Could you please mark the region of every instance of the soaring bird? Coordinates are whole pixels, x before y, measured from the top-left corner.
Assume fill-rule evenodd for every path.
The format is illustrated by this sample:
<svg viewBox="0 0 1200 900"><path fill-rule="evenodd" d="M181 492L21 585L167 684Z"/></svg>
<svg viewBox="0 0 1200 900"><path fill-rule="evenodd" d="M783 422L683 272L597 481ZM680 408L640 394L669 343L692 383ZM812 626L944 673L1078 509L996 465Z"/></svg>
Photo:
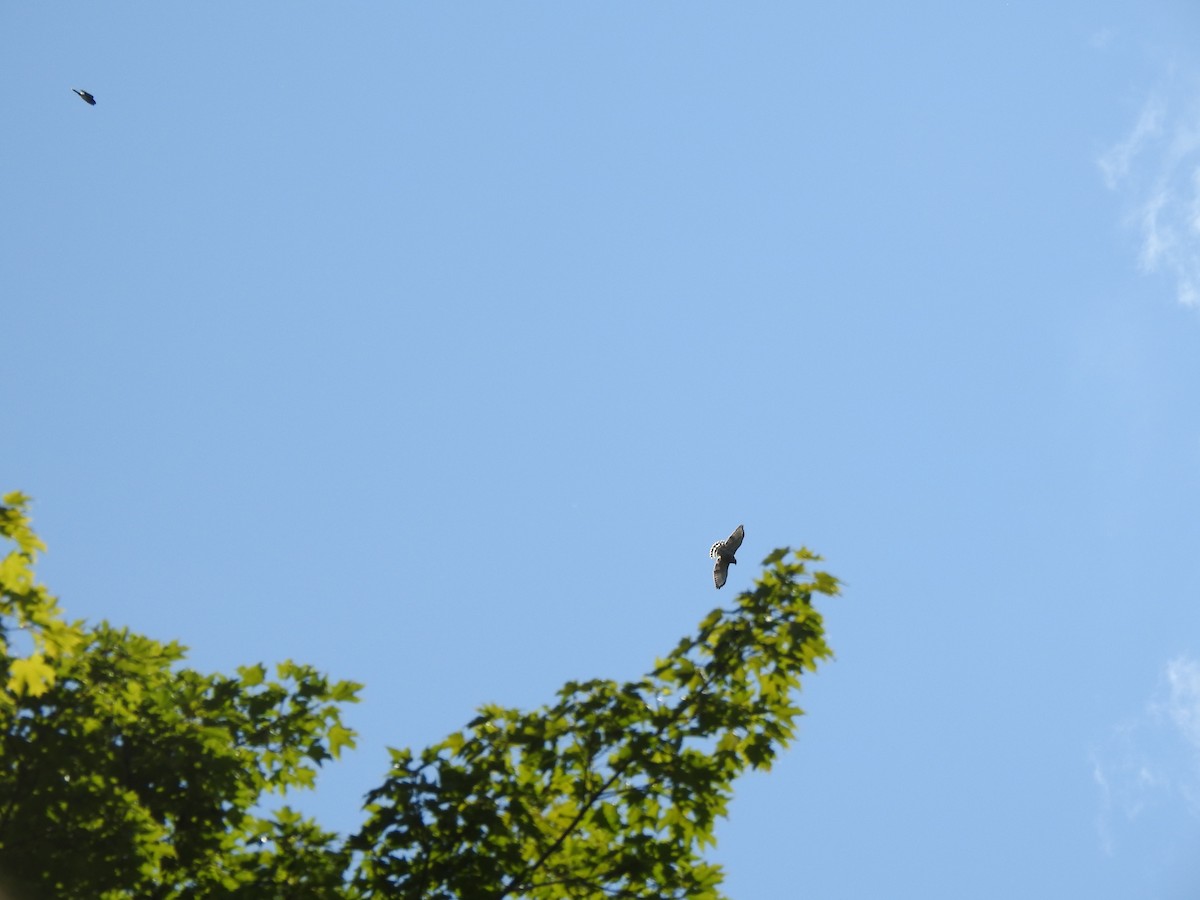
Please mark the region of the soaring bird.
<svg viewBox="0 0 1200 900"><path fill-rule="evenodd" d="M736 564L735 554L744 539L744 527L740 524L727 539L714 543L710 550L710 557L715 560L713 572L715 586L718 590L726 583L729 565Z"/></svg>
<svg viewBox="0 0 1200 900"><path fill-rule="evenodd" d="M96 100L89 92L77 89L71 89L87 103L92 106L96 105Z"/></svg>

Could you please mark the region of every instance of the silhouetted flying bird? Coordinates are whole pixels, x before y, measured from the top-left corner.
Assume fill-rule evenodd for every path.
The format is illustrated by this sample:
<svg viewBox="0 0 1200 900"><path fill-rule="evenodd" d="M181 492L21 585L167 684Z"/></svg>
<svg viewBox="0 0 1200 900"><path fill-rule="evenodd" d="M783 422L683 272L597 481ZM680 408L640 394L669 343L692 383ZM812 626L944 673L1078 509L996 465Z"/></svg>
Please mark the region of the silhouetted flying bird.
<svg viewBox="0 0 1200 900"><path fill-rule="evenodd" d="M81 97L84 101L90 105L96 105L95 98L89 92L77 89L72 89L75 93Z"/></svg>

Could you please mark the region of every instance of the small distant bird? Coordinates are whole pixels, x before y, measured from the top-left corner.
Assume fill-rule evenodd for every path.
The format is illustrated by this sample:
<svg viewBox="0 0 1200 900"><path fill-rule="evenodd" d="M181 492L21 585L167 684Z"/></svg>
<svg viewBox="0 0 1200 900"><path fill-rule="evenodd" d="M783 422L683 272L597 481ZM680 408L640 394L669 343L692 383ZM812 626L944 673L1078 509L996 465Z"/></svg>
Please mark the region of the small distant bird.
<svg viewBox="0 0 1200 900"><path fill-rule="evenodd" d="M96 101L93 95L86 91L75 89L71 89L87 103L92 106L96 105Z"/></svg>
<svg viewBox="0 0 1200 900"><path fill-rule="evenodd" d="M710 557L715 560L713 574L715 586L718 590L726 583L729 565L736 563L735 553L741 545L744 538L744 527L740 524L727 539L714 543L710 550Z"/></svg>

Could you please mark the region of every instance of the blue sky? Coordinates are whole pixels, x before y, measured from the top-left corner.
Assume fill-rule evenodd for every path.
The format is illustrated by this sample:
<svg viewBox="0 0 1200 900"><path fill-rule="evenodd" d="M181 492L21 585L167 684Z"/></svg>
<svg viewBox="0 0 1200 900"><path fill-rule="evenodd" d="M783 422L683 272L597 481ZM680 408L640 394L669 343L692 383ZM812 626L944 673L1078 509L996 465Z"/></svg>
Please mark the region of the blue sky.
<svg viewBox="0 0 1200 900"><path fill-rule="evenodd" d="M1 8L0 382L3 398L2 488L32 494L36 526L51 548L39 571L70 614L185 642L200 669L293 658L367 685L350 718L361 744L300 804L334 829L354 828L360 796L385 774L385 745L422 747L463 725L481 702L536 707L568 678L635 678L715 606L707 548L742 521L747 539L728 588L742 590L772 547L807 544L847 586L826 620L838 659L806 685L800 737L773 772L741 782L717 849L731 897L1194 897L1200 888L1200 354L1200 14L1187 2L824 4L777 3L141 4L96 6L12 3Z"/></svg>

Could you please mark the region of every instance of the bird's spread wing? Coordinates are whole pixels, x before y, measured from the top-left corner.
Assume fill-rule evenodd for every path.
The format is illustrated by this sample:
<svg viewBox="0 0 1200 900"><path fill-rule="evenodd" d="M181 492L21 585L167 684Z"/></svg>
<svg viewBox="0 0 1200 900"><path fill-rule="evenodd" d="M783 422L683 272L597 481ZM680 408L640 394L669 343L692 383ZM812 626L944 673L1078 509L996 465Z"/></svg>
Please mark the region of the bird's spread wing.
<svg viewBox="0 0 1200 900"><path fill-rule="evenodd" d="M740 524L723 543L725 552L730 555L734 555L741 545L744 538L744 527Z"/></svg>
<svg viewBox="0 0 1200 900"><path fill-rule="evenodd" d="M727 579L729 564L718 555L715 562L713 572L715 586L718 590L725 585Z"/></svg>

